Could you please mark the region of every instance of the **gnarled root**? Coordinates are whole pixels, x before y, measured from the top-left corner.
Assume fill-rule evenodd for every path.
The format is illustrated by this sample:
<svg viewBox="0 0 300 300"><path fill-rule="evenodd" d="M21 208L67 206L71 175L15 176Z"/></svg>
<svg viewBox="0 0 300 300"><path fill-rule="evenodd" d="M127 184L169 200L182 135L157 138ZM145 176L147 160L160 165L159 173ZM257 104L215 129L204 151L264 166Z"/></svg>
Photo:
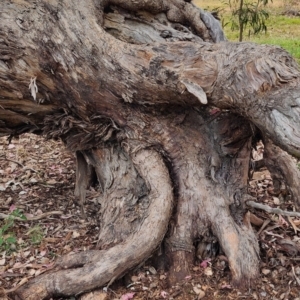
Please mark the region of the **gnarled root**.
<svg viewBox="0 0 300 300"><path fill-rule="evenodd" d="M139 263L149 257L162 240L166 232L171 214L173 201L173 193L168 171L163 162L159 154L153 150L140 150L136 154L132 154L132 160L134 165L138 170L150 191L148 195L149 203L147 214L135 232L128 236L126 240L107 250L84 252L73 255L67 259L64 265L64 259L60 260L59 265L65 267L71 267L74 269L62 269L55 272L43 275L31 281L27 284L19 288L15 293L15 299L33 300L38 299L43 299L55 296L68 296L81 293L88 290L104 285L114 279L123 275L126 271Z"/></svg>
<svg viewBox="0 0 300 300"><path fill-rule="evenodd" d="M195 241L204 239L208 232L212 232L217 238L222 249L228 258L229 266L232 272L232 283L237 286L249 286L249 282L257 278L259 271L259 249L257 240L249 222L244 222L244 215L246 211L245 202L247 198L247 180L251 146L251 140L250 131L247 123L243 123L239 117L225 114L211 124L214 131L214 135L209 134L197 126L197 120L190 115L187 119L191 120L192 125L181 135L177 132L177 141L167 147L172 147L172 152L177 153L173 159L174 169L180 170L176 173L178 188L178 203L173 227L168 238L169 254L171 264L170 275L171 284L189 275L189 266L194 257L195 251L194 247ZM210 158L199 154L200 152L210 153ZM237 120L236 125L232 125L232 118ZM197 130L190 130L193 125ZM217 147L213 144L221 145L222 147ZM193 143L188 141L198 141Z"/></svg>
<svg viewBox="0 0 300 300"><path fill-rule="evenodd" d="M236 286L242 286L246 287L249 286L251 280L257 279L259 272L259 252L258 241L248 221L246 224L237 224L233 219L228 210L220 207L219 211L217 215L211 215L212 219L212 230L217 237L222 248L228 259L229 265L232 275L232 284ZM221 197L219 199L215 199L215 201L220 203Z"/></svg>

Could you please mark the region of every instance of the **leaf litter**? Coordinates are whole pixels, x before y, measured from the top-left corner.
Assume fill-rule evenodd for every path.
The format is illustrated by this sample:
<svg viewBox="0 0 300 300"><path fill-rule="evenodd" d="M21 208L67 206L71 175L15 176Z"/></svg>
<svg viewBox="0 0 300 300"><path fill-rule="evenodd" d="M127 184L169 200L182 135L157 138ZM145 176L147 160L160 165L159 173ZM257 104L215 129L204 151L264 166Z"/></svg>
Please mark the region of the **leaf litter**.
<svg viewBox="0 0 300 300"><path fill-rule="evenodd" d="M95 249L99 232L99 224L97 219L98 205L96 200L98 193L94 190L87 191L87 201L85 208L88 217L87 221L82 217L74 195L75 171L75 157L65 149L60 141L46 141L42 138L31 134L24 134L18 139L13 139L10 145L5 138L0 138L0 229L9 215L18 208L28 220L15 220L12 230L16 241L0 252L0 299L6 299L5 291L12 290L33 278L53 268L56 258L66 254ZM207 257L197 260L191 268L191 274L176 286L168 287L168 274L154 267L149 260L130 272L120 280L114 282L111 286L78 296L69 298L85 300L164 299L192 300L201 299L295 299L300 300L300 218L288 217L250 208L251 222L259 240L261 261L260 265L261 276L258 282L250 290L242 292L230 287L230 273L227 259L222 251L215 257ZM279 192L274 189L270 173L264 168L254 173L249 184L249 192L258 202L290 211L296 210L283 186ZM263 146L259 145L253 156L257 161L263 157Z"/></svg>

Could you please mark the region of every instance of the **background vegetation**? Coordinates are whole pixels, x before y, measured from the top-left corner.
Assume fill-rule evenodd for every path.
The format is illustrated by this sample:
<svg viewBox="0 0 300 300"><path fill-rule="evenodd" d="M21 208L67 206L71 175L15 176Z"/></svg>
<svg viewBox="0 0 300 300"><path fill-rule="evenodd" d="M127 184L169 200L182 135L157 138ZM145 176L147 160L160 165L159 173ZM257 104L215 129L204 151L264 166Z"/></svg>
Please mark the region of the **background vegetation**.
<svg viewBox="0 0 300 300"><path fill-rule="evenodd" d="M258 35L248 35L248 32L245 32L244 41L251 41L262 44L269 44L278 45L284 48L292 54L300 64L300 0L273 0L273 2L269 2L266 9L269 13L269 18L266 22L267 28L267 33L261 33ZM193 0L194 3L204 9L211 10L218 10L227 38L232 41L238 41L239 35L239 31L237 30L231 31L230 14L230 10L222 0Z"/></svg>

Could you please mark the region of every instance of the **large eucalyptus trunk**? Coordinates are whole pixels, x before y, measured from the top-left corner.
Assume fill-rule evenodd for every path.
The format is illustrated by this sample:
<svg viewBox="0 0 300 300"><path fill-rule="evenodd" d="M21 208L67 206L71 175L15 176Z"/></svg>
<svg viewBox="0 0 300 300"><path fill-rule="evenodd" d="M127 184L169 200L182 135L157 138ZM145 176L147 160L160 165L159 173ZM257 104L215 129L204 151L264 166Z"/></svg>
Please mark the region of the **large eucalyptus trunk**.
<svg viewBox="0 0 300 300"><path fill-rule="evenodd" d="M0 134L13 136L29 132L62 139L67 147L76 153L77 161L76 195L83 204L86 192L95 174L102 192L100 214L99 249L61 258L57 263L55 271L40 276L18 289L15 296L21 299L40 299L78 294L106 284L120 277L153 254L160 244L168 267L171 283L180 280L189 275L189 268L197 253L196 241L204 241L210 235L214 235L228 259L234 285L247 285L258 276L259 254L258 242L247 217L247 201L252 199L247 190L251 148L258 135L266 144L266 164L281 181L285 179L298 206L300 197L299 172L287 153L300 158L300 72L294 60L281 48L273 46L260 46L249 43L230 43L226 41L218 21L188 1L168 0L123 1L119 0L22 0L2 0L0 6Z"/></svg>

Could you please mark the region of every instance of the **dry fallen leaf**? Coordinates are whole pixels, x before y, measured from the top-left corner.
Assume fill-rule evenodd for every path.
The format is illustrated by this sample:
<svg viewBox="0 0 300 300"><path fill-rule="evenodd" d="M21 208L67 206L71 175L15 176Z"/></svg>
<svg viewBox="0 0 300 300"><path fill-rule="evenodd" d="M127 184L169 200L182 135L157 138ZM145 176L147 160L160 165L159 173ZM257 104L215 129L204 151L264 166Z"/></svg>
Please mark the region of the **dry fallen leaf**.
<svg viewBox="0 0 300 300"><path fill-rule="evenodd" d="M212 276L213 274L213 272L211 267L207 267L204 271L204 274L207 276Z"/></svg>
<svg viewBox="0 0 300 300"><path fill-rule="evenodd" d="M197 300L198 299L199 300L205 297L205 295L206 295L204 291L200 290L200 294L199 292Z"/></svg>
<svg viewBox="0 0 300 300"><path fill-rule="evenodd" d="M87 293L81 296L80 299L81 300L106 300L107 298L107 294L103 292L97 291L93 292Z"/></svg>
<svg viewBox="0 0 300 300"><path fill-rule="evenodd" d="M80 236L80 233L76 231L73 231L72 236L73 240L74 239Z"/></svg>
<svg viewBox="0 0 300 300"><path fill-rule="evenodd" d="M262 273L265 275L267 275L271 273L271 270L264 268L263 270L262 268Z"/></svg>
<svg viewBox="0 0 300 300"><path fill-rule="evenodd" d="M4 266L6 262L6 260L7 259L3 258L1 259L0 260L0 266Z"/></svg>
<svg viewBox="0 0 300 300"><path fill-rule="evenodd" d="M128 293L123 295L122 295L120 299L121 300L129 300L134 298L135 293Z"/></svg>
<svg viewBox="0 0 300 300"><path fill-rule="evenodd" d="M277 197L273 197L274 204L276 205L280 205L280 199Z"/></svg>
<svg viewBox="0 0 300 300"><path fill-rule="evenodd" d="M132 282L136 282L140 279L136 276L132 276L131 279Z"/></svg>
<svg viewBox="0 0 300 300"><path fill-rule="evenodd" d="M198 296L201 292L203 292L201 289L195 286L194 285L193 290Z"/></svg>
<svg viewBox="0 0 300 300"><path fill-rule="evenodd" d="M207 269L209 262L212 260L209 258L204 260L200 263L200 266L205 269L206 267Z"/></svg>
<svg viewBox="0 0 300 300"><path fill-rule="evenodd" d="M29 277L30 276L34 276L36 272L36 270L32 269L31 268L28 272Z"/></svg>

